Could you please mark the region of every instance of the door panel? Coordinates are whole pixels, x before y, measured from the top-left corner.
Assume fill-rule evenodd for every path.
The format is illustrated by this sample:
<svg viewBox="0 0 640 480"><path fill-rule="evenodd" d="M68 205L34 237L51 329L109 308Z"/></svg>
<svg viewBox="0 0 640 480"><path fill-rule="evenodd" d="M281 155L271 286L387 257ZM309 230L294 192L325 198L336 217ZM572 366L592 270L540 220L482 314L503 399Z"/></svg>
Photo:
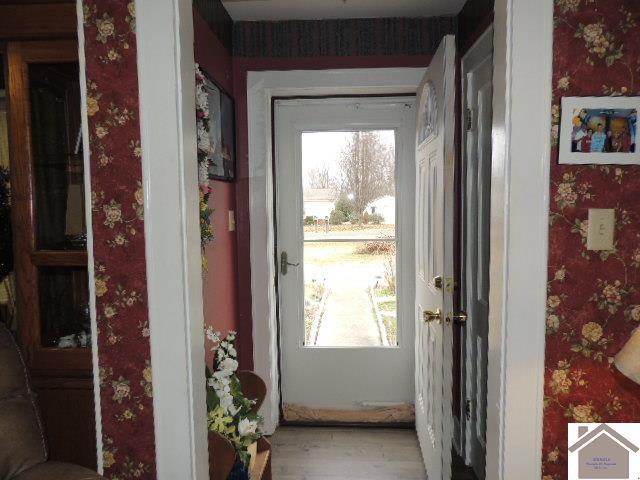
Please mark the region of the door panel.
<svg viewBox="0 0 640 480"><path fill-rule="evenodd" d="M465 331L465 393L468 409L465 424L465 455L467 463L472 466L478 478L485 478L487 353L489 294L490 211L492 97L492 77L493 71L490 36L477 47L477 53L472 51L462 63L466 66L465 79L465 108L469 110L471 121L464 135L464 191L463 208L465 213L463 243L462 304L468 315Z"/></svg>
<svg viewBox="0 0 640 480"><path fill-rule="evenodd" d="M414 361L413 298L414 294L414 164L412 158L415 130L414 98L276 100L275 107L277 249L281 358L281 382L284 420L296 421L364 421L368 412L375 421L413 421ZM359 206L358 190L348 202L347 191L331 193L333 189L342 190L349 178L334 179L342 185L323 185L322 172L315 170L312 189L309 157L322 164L328 156L343 159L341 151L332 151L331 143L344 136L344 148L352 148L353 159L365 154L371 144L362 139L375 132L395 145L395 175L391 182L395 184L395 209L389 192L378 191L376 200ZM388 273L396 278L395 295L391 290ZM395 310L396 322L388 322ZM345 202L353 210L345 213ZM312 140L313 135L326 141Z"/></svg>
<svg viewBox="0 0 640 480"><path fill-rule="evenodd" d="M453 269L454 131L455 79L455 38L447 35L443 40L419 88L416 168L418 172L416 190L420 194L417 199L416 232L417 269L416 282L416 376L416 427L429 479L451 479L451 453L453 422L451 413L452 391L452 328L449 319L452 315Z"/></svg>

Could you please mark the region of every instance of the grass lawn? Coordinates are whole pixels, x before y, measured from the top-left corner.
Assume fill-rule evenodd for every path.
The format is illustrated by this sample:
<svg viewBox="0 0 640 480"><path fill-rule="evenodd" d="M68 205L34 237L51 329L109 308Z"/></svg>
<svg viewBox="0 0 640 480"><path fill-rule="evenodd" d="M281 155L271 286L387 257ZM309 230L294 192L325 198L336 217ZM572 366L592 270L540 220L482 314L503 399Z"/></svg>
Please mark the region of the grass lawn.
<svg viewBox="0 0 640 480"><path fill-rule="evenodd" d="M380 224L376 225L372 224L364 224L360 225L356 224L344 224L340 225L329 225L329 233L335 232L348 233L357 233L378 234L388 236L393 236L395 233L395 225L391 224ZM325 228L322 226L317 227L306 225L304 227L304 232L314 233L317 231L318 233L325 232Z"/></svg>
<svg viewBox="0 0 640 480"><path fill-rule="evenodd" d="M305 345L310 345L310 336L312 325L320 307L320 303L326 290L326 284L319 282L309 282L305 284L305 300L304 304L305 320Z"/></svg>
<svg viewBox="0 0 640 480"><path fill-rule="evenodd" d="M396 303L397 303L395 300L394 300L379 302L377 307L383 312L396 312Z"/></svg>
<svg viewBox="0 0 640 480"><path fill-rule="evenodd" d="M390 296L394 296L397 294L396 293L395 289L390 288L387 286L382 286L375 289L375 292L377 296L382 297Z"/></svg>
<svg viewBox="0 0 640 480"><path fill-rule="evenodd" d="M362 254L355 253L359 242L329 242L325 243L304 243L304 263L319 266L324 266L349 263L350 264L368 264L381 262L384 257L380 255Z"/></svg>
<svg viewBox="0 0 640 480"><path fill-rule="evenodd" d="M391 316L382 314L382 319L386 328L388 341L391 346L397 346L397 320L395 316Z"/></svg>

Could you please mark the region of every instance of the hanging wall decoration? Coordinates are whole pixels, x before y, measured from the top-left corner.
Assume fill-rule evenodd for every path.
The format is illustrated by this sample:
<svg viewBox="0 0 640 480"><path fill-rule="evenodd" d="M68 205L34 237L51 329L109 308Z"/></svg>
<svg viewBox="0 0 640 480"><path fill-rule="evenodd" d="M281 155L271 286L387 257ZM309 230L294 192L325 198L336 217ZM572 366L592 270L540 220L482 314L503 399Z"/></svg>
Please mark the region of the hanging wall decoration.
<svg viewBox="0 0 640 480"><path fill-rule="evenodd" d="M640 153L636 147L636 138L638 133L637 116L640 109L640 97L616 96L618 97L563 97L559 144L559 164L597 164L601 165L618 164L640 164Z"/></svg>
<svg viewBox="0 0 640 480"><path fill-rule="evenodd" d="M213 97L215 101L211 109L211 116L213 123L213 127L211 132L212 136L218 140L219 147L213 155L212 164L209 170L210 178L225 181L231 181L235 180L235 132L234 113L235 111L233 99L223 90L208 78L208 82L207 87L210 92L210 98Z"/></svg>
<svg viewBox="0 0 640 480"><path fill-rule="evenodd" d="M201 242L202 249L214 238L213 228L211 218L213 211L209 205L209 199L212 189L210 183L211 179L209 171L213 164L213 157L216 150L216 142L212 141L210 120L211 118L209 100L209 93L206 87L206 77L197 63L196 65L196 106L198 166L199 201Z"/></svg>

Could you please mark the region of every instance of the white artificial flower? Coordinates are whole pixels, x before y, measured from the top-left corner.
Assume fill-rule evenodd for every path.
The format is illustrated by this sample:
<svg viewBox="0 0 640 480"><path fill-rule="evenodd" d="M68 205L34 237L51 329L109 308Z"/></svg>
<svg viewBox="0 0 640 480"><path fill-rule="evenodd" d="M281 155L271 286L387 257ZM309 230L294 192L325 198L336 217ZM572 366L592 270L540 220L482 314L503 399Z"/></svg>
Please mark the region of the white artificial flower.
<svg viewBox="0 0 640 480"><path fill-rule="evenodd" d="M258 425L257 421L253 421L246 418L240 420L238 427L238 431L240 436L245 436L255 434L257 430Z"/></svg>
<svg viewBox="0 0 640 480"><path fill-rule="evenodd" d="M217 381L214 379L211 386L215 389L214 390L219 397L224 394L226 394L230 393L230 386L229 382Z"/></svg>
<svg viewBox="0 0 640 480"><path fill-rule="evenodd" d="M214 371L213 375L216 380L220 382L225 384L230 382L229 378L231 375L230 371L226 370L219 370L215 372Z"/></svg>
<svg viewBox="0 0 640 480"><path fill-rule="evenodd" d="M230 372L232 373L236 371L238 367L238 363L235 359L231 358L225 358L221 363L220 361L219 367L221 370L225 370Z"/></svg>
<svg viewBox="0 0 640 480"><path fill-rule="evenodd" d="M209 104L208 103L208 95L203 85L199 85L197 89L196 96L196 100L198 108L206 113L208 113Z"/></svg>
<svg viewBox="0 0 640 480"><path fill-rule="evenodd" d="M197 142L199 150L205 152L209 152L211 149L211 145L209 133L204 127L200 126L199 125L197 135Z"/></svg>
<svg viewBox="0 0 640 480"><path fill-rule="evenodd" d="M230 345L227 350L229 355L235 358L236 356L237 358L237 352L235 348L231 345Z"/></svg>
<svg viewBox="0 0 640 480"><path fill-rule="evenodd" d="M198 166L198 179L199 185L207 185L209 180L209 178L208 167L207 162L200 162Z"/></svg>
<svg viewBox="0 0 640 480"><path fill-rule="evenodd" d="M228 411L230 407L234 406L233 405L233 398L231 394L227 393L223 393L220 397L220 404L222 408L226 411Z"/></svg>
<svg viewBox="0 0 640 480"><path fill-rule="evenodd" d="M205 331L206 337L211 341L215 343L219 343L220 341L220 332L217 332L212 329L214 328L210 326L205 329Z"/></svg>

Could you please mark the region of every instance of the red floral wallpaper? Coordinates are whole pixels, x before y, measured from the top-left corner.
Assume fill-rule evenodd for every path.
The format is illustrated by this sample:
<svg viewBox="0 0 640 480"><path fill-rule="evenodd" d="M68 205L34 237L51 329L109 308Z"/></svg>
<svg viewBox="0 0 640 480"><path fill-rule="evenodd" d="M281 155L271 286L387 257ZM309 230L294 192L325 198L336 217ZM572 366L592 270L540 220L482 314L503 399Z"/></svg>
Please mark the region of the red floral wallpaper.
<svg viewBox="0 0 640 480"><path fill-rule="evenodd" d="M95 281L103 441L103 458L105 477L115 480L155 479L155 457L152 388L147 300L140 134L138 114L138 92L134 0L85 0L83 5L88 108L95 271Z"/></svg>
<svg viewBox="0 0 640 480"><path fill-rule="evenodd" d="M640 166L570 166L557 164L557 151L554 145L552 159L548 281L544 432L543 447L543 480L567 479L567 422L640 422L640 387L619 373L611 362L629 338L633 329L640 325ZM560 98L567 96L640 95L640 3L635 0L555 0L553 90L553 144L557 144ZM586 251L586 235L588 208L615 208L617 222L615 250L600 252Z"/></svg>

